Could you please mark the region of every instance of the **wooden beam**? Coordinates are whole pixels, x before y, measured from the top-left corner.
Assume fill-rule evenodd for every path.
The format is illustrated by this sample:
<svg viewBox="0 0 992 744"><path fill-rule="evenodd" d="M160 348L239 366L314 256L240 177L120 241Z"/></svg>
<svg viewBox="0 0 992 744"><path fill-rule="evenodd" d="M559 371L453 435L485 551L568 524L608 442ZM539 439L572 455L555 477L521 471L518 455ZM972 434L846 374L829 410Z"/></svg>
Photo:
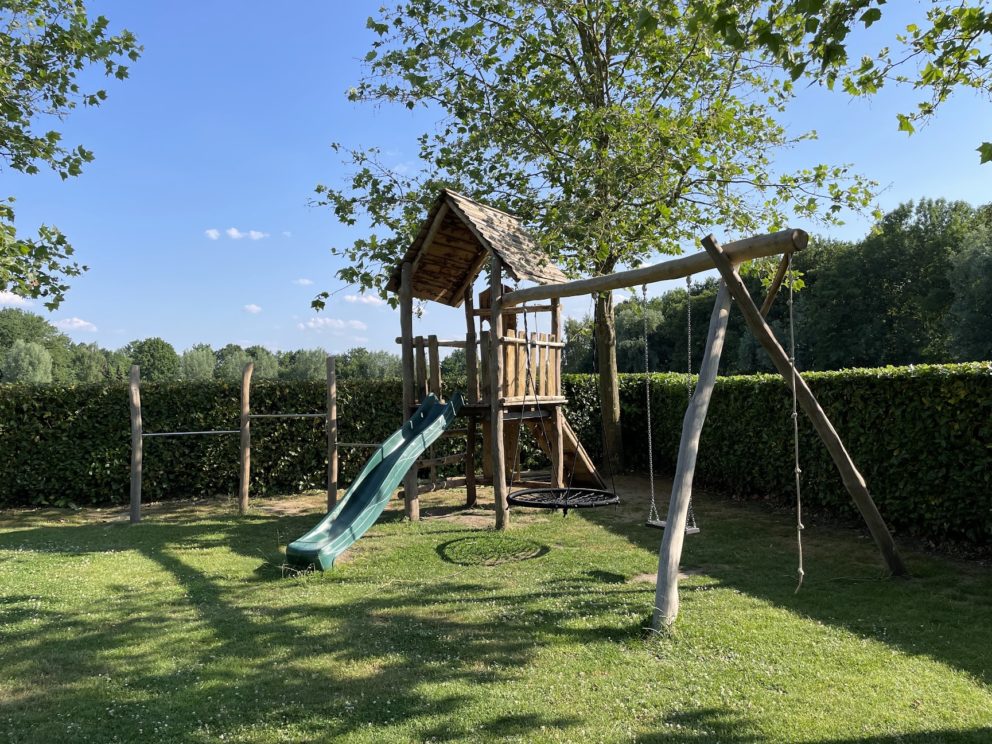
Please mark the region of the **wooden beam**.
<svg viewBox="0 0 992 744"><path fill-rule="evenodd" d="M138 365L133 365L130 370L129 385L129 396L131 431L130 503L129 519L131 524L140 523L143 455L142 423L140 393L140 370Z"/></svg>
<svg viewBox="0 0 992 744"><path fill-rule="evenodd" d="M328 453L327 478L327 511L332 510L337 502L338 476L338 443L337 398L335 360L334 356L327 356L326 361L327 401L327 409L326 426Z"/></svg>
<svg viewBox="0 0 992 744"><path fill-rule="evenodd" d="M434 238L441 226L449 208L447 203L442 203L432 223L424 240L421 244L419 250L411 268L411 275L416 272L423 260Z"/></svg>
<svg viewBox="0 0 992 744"><path fill-rule="evenodd" d="M440 401L442 397L441 386L441 377L438 339L436 335L429 335L428 340L429 372L429 392L434 393Z"/></svg>
<svg viewBox="0 0 992 744"><path fill-rule="evenodd" d="M249 504L250 472L250 452L251 448L250 429L251 418L250 413L250 389L253 370L253 361L248 361L243 370L241 392L240 448L240 478L238 508L239 514L243 515L247 513Z"/></svg>
<svg viewBox="0 0 992 744"><path fill-rule="evenodd" d="M421 335L415 338L416 360L416 396L419 401L423 401L427 396L429 389L426 352L424 339Z"/></svg>
<svg viewBox="0 0 992 744"><path fill-rule="evenodd" d="M500 302L501 310L526 303L564 297L584 295L661 281L681 278L715 268L712 259L706 252L698 252L651 266L563 283L534 286L510 292L503 296ZM754 237L727 244L724 248L729 260L735 263L780 254L787 251L804 249L808 243L808 234L795 228L778 232Z"/></svg>
<svg viewBox="0 0 992 744"><path fill-rule="evenodd" d="M725 250L712 235L703 240L703 245L723 277L733 298L740 309L750 330L769 355L773 364L792 390L794 377L798 403L810 419L839 471L845 486L865 521L891 574L897 576L906 575L908 571L899 553L884 521L869 493L865 482L832 424L803 378L797 371L794 376L788 356L765 321L735 269Z"/></svg>
<svg viewBox="0 0 992 744"><path fill-rule="evenodd" d="M499 309L502 292L502 260L493 253L491 261L491 290L492 296L490 346L489 350L490 400L491 413L489 422L490 432L491 462L496 521L496 528L502 530L509 526L509 510L507 500L506 470L504 452L504 422L501 413L500 391L503 385L502 350L501 346L502 326L502 317Z"/></svg>
<svg viewBox="0 0 992 744"><path fill-rule="evenodd" d="M701 435L716 379L730 312L730 294L725 283L721 282L711 316L703 361L699 373L696 389L685 412L675 474L664 534L660 548L653 623L655 629L672 624L677 617L679 605L678 577L688 512L691 500L693 478Z"/></svg>
<svg viewBox="0 0 992 744"><path fill-rule="evenodd" d="M764 301L760 310L761 317L767 317L781 286L787 272L792 253L787 251L782 257L775 275L769 287Z"/></svg>
<svg viewBox="0 0 992 744"><path fill-rule="evenodd" d="M412 273L412 263L404 262L401 268L401 280L399 292L401 336L402 346L403 408L402 422L404 426L414 403L414 384L413 320ZM416 467L411 467L404 477L404 500L406 517L412 521L419 521L419 499Z"/></svg>
<svg viewBox="0 0 992 744"><path fill-rule="evenodd" d="M465 459L466 506L471 507L475 506L477 502L476 471L475 451L476 447L476 429L477 425L475 416L469 416L467 426L467 437Z"/></svg>

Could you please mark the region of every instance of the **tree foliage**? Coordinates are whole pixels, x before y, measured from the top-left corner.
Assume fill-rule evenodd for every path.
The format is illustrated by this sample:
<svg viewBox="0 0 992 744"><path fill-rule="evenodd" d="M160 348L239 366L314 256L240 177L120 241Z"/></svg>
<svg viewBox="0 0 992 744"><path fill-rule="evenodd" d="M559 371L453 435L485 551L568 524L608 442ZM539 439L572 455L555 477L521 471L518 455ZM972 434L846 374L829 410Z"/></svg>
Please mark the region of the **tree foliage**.
<svg viewBox="0 0 992 744"><path fill-rule="evenodd" d="M149 381L168 381L178 379L180 367L180 358L173 346L160 337L153 337L145 339L133 341L126 346L124 350L133 364L139 366L142 379Z"/></svg>
<svg viewBox="0 0 992 744"><path fill-rule="evenodd" d="M354 347L341 355L337 356L335 363L336 375L342 379L356 378L375 379L399 378L402 374L401 360L398 355L383 351L371 351L362 347Z"/></svg>
<svg viewBox="0 0 992 744"><path fill-rule="evenodd" d="M140 49L130 31L111 34L106 17L89 18L83 0L1 0L0 5L0 59L4 60L0 83L0 163L21 173L34 174L47 167L64 178L79 175L84 165L93 159L93 153L82 146L66 145L57 129L46 129L49 123L61 121L79 106L98 106L107 98L104 88L85 89L79 78L95 67L110 77L125 79L129 71L125 63L137 60ZM0 203L0 291L11 291L20 296L42 298L51 310L60 304L68 287L67 280L86 270L72 260L73 249L66 236L53 226L42 225L36 239L17 235L12 196Z"/></svg>
<svg viewBox="0 0 992 744"><path fill-rule="evenodd" d="M805 76L821 82L832 89L838 85L851 95L869 96L891 83L910 87L919 94L914 108L897 115L898 130L912 134L916 125L934 115L956 90L971 90L987 98L992 97L992 10L984 0L938 0L915 4L916 16L893 38L880 38L868 31L889 11L885 0L770 0L760 3L733 3L692 0L689 5L691 22L716 28L728 45L740 49L754 49L772 54L794 81ZM852 35L874 45L876 52L853 59L849 51ZM992 141L982 142L977 149L982 163L992 161Z"/></svg>
<svg viewBox="0 0 992 744"><path fill-rule="evenodd" d="M214 352L208 344L196 344L183 352L180 361L180 379L192 382L200 382L213 379L217 362Z"/></svg>
<svg viewBox="0 0 992 744"><path fill-rule="evenodd" d="M0 371L4 382L15 383L40 384L52 382L52 358L44 346L35 342L24 341L19 339L9 348L5 352L0 360Z"/></svg>

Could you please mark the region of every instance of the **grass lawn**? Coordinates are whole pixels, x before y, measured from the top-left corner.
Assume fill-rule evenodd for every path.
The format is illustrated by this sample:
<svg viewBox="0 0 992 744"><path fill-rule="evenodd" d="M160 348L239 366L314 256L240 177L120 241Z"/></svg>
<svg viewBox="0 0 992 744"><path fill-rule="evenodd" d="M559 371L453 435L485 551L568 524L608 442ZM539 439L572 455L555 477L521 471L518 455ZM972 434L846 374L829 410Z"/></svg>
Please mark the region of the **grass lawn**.
<svg viewBox="0 0 992 744"><path fill-rule="evenodd" d="M177 742L396 741L887 742L992 741L992 569L910 553L911 581L879 580L880 564L871 541L850 530L810 525L805 534L807 579L802 591L794 594L796 558L790 516L703 496L696 501L703 534L687 539L681 615L675 632L661 637L645 634L655 587L642 577L655 571L659 532L640 526L647 512L643 479L622 479L623 506L561 515L515 513L511 531L491 532L492 510L460 511L461 491L424 495L422 523L404 524L399 501L331 573L282 577L280 548L312 526L320 512L321 494L257 502L253 514L240 520L227 503L150 506L141 526L128 527L117 510L0 513L0 740L14 742Z"/></svg>

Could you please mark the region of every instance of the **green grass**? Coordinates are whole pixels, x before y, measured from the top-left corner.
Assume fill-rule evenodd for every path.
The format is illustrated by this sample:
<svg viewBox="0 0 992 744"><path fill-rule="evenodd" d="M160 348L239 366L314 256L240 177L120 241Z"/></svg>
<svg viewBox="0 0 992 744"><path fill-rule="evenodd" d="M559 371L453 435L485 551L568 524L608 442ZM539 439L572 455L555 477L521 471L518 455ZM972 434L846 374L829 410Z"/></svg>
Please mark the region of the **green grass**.
<svg viewBox="0 0 992 744"><path fill-rule="evenodd" d="M143 524L129 528L115 511L27 512L0 514L0 740L50 742L120 741L173 742L398 741L905 742L992 741L992 573L987 567L910 554L912 581L879 580L879 561L869 540L850 530L812 526L805 533L807 577L803 590L794 594L795 552L789 516L705 497L697 505L704 533L686 541L681 617L672 634L646 634L654 586L632 579L655 570L660 533L640 526L646 512L638 480L626 480L624 506L562 516L516 514L512 530L502 535L487 529L491 511L460 512L457 492L425 496L423 523L403 523L398 502L332 573L282 577L280 547L309 528L319 515L320 495L266 503L242 520L224 503L150 509Z"/></svg>

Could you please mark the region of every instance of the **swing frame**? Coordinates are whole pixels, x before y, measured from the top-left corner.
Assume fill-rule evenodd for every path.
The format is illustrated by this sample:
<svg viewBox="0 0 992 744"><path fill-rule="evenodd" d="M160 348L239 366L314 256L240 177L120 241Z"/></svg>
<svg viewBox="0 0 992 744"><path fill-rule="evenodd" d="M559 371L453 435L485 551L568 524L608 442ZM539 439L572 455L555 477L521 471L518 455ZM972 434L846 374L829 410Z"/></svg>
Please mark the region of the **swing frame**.
<svg viewBox="0 0 992 744"><path fill-rule="evenodd" d="M807 232L789 229L721 245L712 234L702 240L705 251L666 261L656 265L579 280L535 286L504 293L494 291L491 308L494 329L505 311L524 303L614 290L678 278L716 268L723 277L710 321L704 357L695 393L685 413L672 495L663 539L659 551L659 567L653 623L656 629L674 623L678 612L678 570L684 541L686 520L699 441L717 374L732 298L738 305L752 334L767 353L825 444L848 491L864 519L891 575L900 576L908 573L889 530L870 495L865 482L825 412L780 345L737 272L737 266L744 261L801 251L809 244ZM493 436L493 481L498 511L506 502L506 477L502 454L502 436ZM490 346L490 372L495 387L502 380L501 351L498 336ZM493 257L494 289L500 275L499 258ZM785 273L783 268L773 289L777 292ZM493 416L497 419L499 410L493 401Z"/></svg>

